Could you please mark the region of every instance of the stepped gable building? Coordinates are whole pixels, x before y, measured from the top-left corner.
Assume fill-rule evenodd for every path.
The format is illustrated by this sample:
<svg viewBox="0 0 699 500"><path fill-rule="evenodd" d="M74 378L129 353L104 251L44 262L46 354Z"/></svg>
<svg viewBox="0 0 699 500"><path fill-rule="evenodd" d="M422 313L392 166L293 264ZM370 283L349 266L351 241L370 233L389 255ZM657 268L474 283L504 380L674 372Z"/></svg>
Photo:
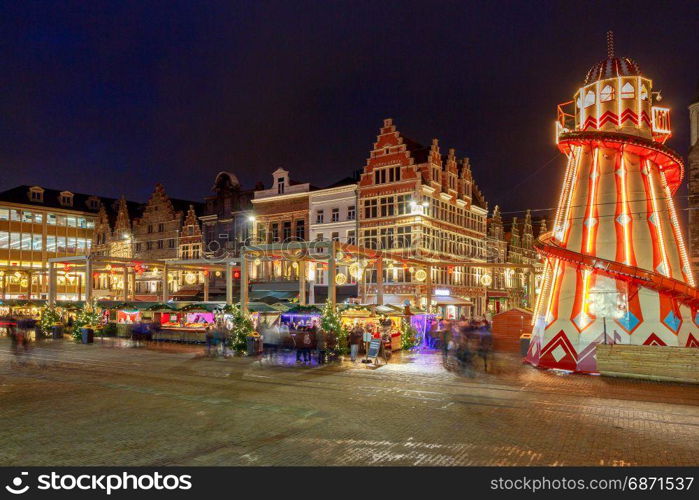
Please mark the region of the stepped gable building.
<svg viewBox="0 0 699 500"><path fill-rule="evenodd" d="M251 228L252 200L254 196L254 189L243 189L238 179L233 173L222 171L217 174L212 189L214 194L205 198L205 209L200 218L204 235L204 254L211 258L235 257L239 255L240 248L245 245L252 233Z"/></svg>
<svg viewBox="0 0 699 500"><path fill-rule="evenodd" d="M144 204L141 215L132 222L132 244L134 260L177 260L185 249L180 249L180 243L181 237L189 252L193 244L198 250L200 256L203 244L201 240L201 231L197 234L200 242L197 246L192 241L192 236L182 234L185 215L191 208L195 212L203 212L203 204L196 202L171 198L167 195L163 185L158 182L149 200ZM136 277L135 288L135 295L138 300L159 300L162 283L162 279L157 270L147 270ZM182 285L187 277L179 273L172 273L170 288L175 294ZM203 276L198 276L190 285L195 285L203 282Z"/></svg>
<svg viewBox="0 0 699 500"><path fill-rule="evenodd" d="M503 263L507 262L507 253L508 243L505 238L504 225L501 213L499 206L496 205L493 210L493 214L487 221L487 233L486 248L487 262L492 263ZM491 268L490 273L492 280L491 285L487 288L488 310L491 313L496 313L509 308L508 293L505 286L505 268Z"/></svg>
<svg viewBox="0 0 699 500"><path fill-rule="evenodd" d="M484 314L486 301L485 289L480 282L483 271L479 268L458 266L442 267L430 267L431 262L470 259L484 262L486 258L486 227L487 205L482 194L474 182L468 158L457 159L452 148L443 156L436 138L428 149L401 134L390 119L385 119L363 171L359 184L359 245L381 250L388 254L411 256L425 263L418 268L431 273L430 279L421 282L414 280L413 273L425 276L415 267L384 268L384 301L400 304L409 299L415 306L427 306L426 294L431 294L432 303L442 308L445 317ZM367 298L376 293L376 277L370 274Z"/></svg>
<svg viewBox="0 0 699 500"><path fill-rule="evenodd" d="M122 195L121 199L101 202L95 227L91 255L129 258L133 257L132 233L131 220L141 213L142 207L140 203L128 201Z"/></svg>
<svg viewBox="0 0 699 500"><path fill-rule="evenodd" d="M690 148L688 156L688 163L689 211L689 245L691 268L693 275L695 279L699 278L699 83L697 86L697 93L693 103L689 106L690 122Z"/></svg>
<svg viewBox="0 0 699 500"><path fill-rule="evenodd" d="M547 232L546 220L542 217L536 225L532 220L531 211L527 209L523 222L519 222L518 218L514 217L510 222L504 222L499 207L495 206L492 217L488 219L488 262L506 264L501 268L491 268L492 282L487 291L488 301L488 312L495 314L516 307L532 309L533 305L529 304L529 270L508 268L506 263L521 264L541 264L541 259L534 247L534 242L539 235ZM536 278L540 280L538 274Z"/></svg>

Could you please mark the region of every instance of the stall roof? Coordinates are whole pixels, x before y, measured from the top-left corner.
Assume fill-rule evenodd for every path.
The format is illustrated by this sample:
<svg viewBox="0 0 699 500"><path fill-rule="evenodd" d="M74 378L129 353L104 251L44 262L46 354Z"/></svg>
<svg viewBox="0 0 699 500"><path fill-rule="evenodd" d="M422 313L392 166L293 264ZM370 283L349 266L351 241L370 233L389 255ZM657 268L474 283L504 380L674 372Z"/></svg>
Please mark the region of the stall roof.
<svg viewBox="0 0 699 500"><path fill-rule="evenodd" d="M287 308L285 312L287 314L295 314L316 315L320 315L322 312L320 308L314 305L309 305L305 306L297 304Z"/></svg>
<svg viewBox="0 0 699 500"><path fill-rule="evenodd" d="M282 291L260 290L255 290L250 293L250 299L261 302L264 302L268 304L278 303L282 300L289 300L298 297L298 291Z"/></svg>
<svg viewBox="0 0 699 500"><path fill-rule="evenodd" d="M47 302L44 300L34 299L30 300L26 299L6 299L4 300L0 300L0 305L9 306L19 307L34 306L42 306Z"/></svg>
<svg viewBox="0 0 699 500"><path fill-rule="evenodd" d="M223 308L223 304L215 303L191 303L193 304L188 304L181 307L179 311L187 312L194 311L200 311L213 312Z"/></svg>
<svg viewBox="0 0 699 500"><path fill-rule="evenodd" d="M174 304L159 302L144 303L149 304L144 310L151 311L175 311L178 309Z"/></svg>
<svg viewBox="0 0 699 500"><path fill-rule="evenodd" d="M280 312L285 312L289 310L290 303L286 303L276 302L278 303L270 304L271 307Z"/></svg>
<svg viewBox="0 0 699 500"><path fill-rule="evenodd" d="M248 309L250 312L267 313L281 313L277 309L265 303L261 302L248 302Z"/></svg>

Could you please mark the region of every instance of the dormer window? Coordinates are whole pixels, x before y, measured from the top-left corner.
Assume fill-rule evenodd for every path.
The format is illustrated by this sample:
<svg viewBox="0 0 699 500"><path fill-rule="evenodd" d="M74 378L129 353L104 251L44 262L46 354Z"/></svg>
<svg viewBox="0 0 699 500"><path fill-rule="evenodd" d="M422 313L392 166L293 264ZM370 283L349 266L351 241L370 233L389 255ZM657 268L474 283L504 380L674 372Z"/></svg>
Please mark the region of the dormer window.
<svg viewBox="0 0 699 500"><path fill-rule="evenodd" d="M73 206L73 194L69 192L65 191L60 193L59 197L59 201L62 206Z"/></svg>
<svg viewBox="0 0 699 500"><path fill-rule="evenodd" d="M99 208L99 204L100 202L98 198L94 197L90 197L87 201L87 205L89 209L94 210L98 210Z"/></svg>
<svg viewBox="0 0 699 500"><path fill-rule="evenodd" d="M277 179L277 188L278 194L283 194L285 190L285 178L283 177L281 177Z"/></svg>
<svg viewBox="0 0 699 500"><path fill-rule="evenodd" d="M38 186L35 186L30 188L29 193L29 197L32 202L44 203L43 202L44 189Z"/></svg>

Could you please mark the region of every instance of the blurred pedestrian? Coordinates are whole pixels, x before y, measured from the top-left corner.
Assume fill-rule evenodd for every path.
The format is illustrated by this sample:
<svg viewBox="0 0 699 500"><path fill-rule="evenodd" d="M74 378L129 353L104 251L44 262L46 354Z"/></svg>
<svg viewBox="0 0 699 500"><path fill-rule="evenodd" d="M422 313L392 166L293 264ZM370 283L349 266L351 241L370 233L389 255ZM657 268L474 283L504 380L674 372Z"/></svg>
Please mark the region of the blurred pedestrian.
<svg viewBox="0 0 699 500"><path fill-rule="evenodd" d="M279 345L281 340L281 332L282 330L276 327L272 327L267 329L264 334L263 339L263 348L265 356L270 359L276 358L279 349Z"/></svg>
<svg viewBox="0 0 699 500"><path fill-rule="evenodd" d="M321 365L325 363L326 349L327 345L325 332L319 327L317 327L315 332L316 348L317 354L318 364Z"/></svg>
<svg viewBox="0 0 699 500"><path fill-rule="evenodd" d="M362 342L364 332L362 328L359 324L356 324L350 333L349 339L350 349L350 357L352 362L356 363L357 358L359 350L360 343Z"/></svg>
<svg viewBox="0 0 699 500"><path fill-rule="evenodd" d="M214 344L214 334L211 326L210 325L206 327L205 331L205 335L206 345L207 355L210 356L212 355L212 347Z"/></svg>

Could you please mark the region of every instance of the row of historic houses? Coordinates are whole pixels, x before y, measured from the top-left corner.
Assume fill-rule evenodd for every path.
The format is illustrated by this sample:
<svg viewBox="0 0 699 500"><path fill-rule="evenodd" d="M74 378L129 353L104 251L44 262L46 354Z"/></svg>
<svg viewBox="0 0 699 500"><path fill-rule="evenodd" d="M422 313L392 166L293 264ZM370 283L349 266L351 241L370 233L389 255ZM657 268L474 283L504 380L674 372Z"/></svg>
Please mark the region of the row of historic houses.
<svg viewBox="0 0 699 500"><path fill-rule="evenodd" d="M163 283L167 280L166 295L176 300L218 300L225 297L225 278L219 270L208 272L206 264L239 258L242 249L294 241L335 241L380 252L383 266L364 265L361 272L339 264L335 280L337 300L370 303L378 300L377 282L381 281L382 302L437 307L445 317L481 315L514 306L529 306L533 281L528 268L491 267L497 263L537 264L531 215L528 211L521 225L516 218L504 222L497 206L490 216L485 198L475 182L468 158L457 158L453 149L443 152L436 138L427 148L400 133L391 119L384 120L362 171L321 188L291 178L288 170L279 167L272 174L272 184L258 183L253 189L244 189L234 173L223 171L215 176L211 194L201 202L171 198L159 183L145 203L47 189L37 186L20 186L0 194L0 264L4 298L44 298L47 292L45 272L47 260L81 255L135 262L135 266L108 266L88 276L67 269L58 273L57 299L81 299L88 279L94 297L155 301L163 298ZM328 297L328 270L322 259L303 262L273 256L250 261L250 299L296 300L299 296L299 276L303 281L305 301L320 303ZM199 269L170 271L163 279L162 268L145 262L203 262ZM382 280L377 280L377 268L381 267Z"/></svg>

